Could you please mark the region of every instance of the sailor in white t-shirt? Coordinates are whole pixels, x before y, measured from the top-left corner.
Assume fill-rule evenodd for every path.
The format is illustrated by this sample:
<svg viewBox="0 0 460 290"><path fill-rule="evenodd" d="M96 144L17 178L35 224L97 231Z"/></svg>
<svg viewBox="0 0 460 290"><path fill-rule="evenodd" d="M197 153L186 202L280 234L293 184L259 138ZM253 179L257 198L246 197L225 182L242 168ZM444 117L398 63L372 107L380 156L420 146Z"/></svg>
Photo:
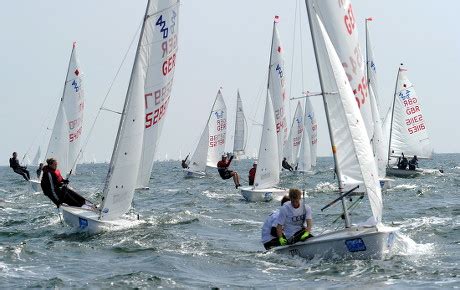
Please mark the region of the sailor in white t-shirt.
<svg viewBox="0 0 460 290"><path fill-rule="evenodd" d="M277 237L276 231L277 221L279 212L279 208L270 214L265 221L262 227L261 241L264 245L265 249L268 250L272 248L273 247L280 246L279 241ZM289 201L289 197L290 196L286 195L282 198L281 203L281 207L285 202Z"/></svg>
<svg viewBox="0 0 460 290"><path fill-rule="evenodd" d="M313 222L312 221L312 213L311 208L307 205L301 205L301 191L298 189L290 189L289 194L290 202L287 202L280 208L276 222L277 226L276 230L278 240L280 245L293 244L299 241L304 241L313 235L310 234Z"/></svg>

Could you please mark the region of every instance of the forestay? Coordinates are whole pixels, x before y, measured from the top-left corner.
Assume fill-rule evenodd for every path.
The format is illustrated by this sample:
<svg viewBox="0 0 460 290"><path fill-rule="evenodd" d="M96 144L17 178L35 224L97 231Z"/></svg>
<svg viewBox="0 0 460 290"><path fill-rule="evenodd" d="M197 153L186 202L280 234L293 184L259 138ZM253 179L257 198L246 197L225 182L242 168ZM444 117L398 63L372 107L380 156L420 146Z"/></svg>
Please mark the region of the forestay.
<svg viewBox="0 0 460 290"><path fill-rule="evenodd" d="M370 124L374 127L373 134L370 138L374 154L374 158L376 162L380 179L384 178L386 174L387 152L383 133L378 94L377 77L377 73L375 61L370 40L368 25L368 21L373 20L370 18L366 20L366 59L369 95L369 99L371 104L372 118L373 124Z"/></svg>
<svg viewBox="0 0 460 290"><path fill-rule="evenodd" d="M148 125L155 126L164 115L169 98L170 85L162 81L174 68L175 53L171 53L174 49L177 30L179 0L157 0L148 3L134 63L113 153L105 186L101 215L101 220L112 220L118 218L129 210L137 183L143 146L144 132ZM162 114L158 110L158 115L146 113L146 107L150 109L152 104L158 102ZM162 95L155 94L159 87ZM158 142L150 140L150 144ZM148 91L153 95L148 97ZM163 88L159 83L165 84ZM151 135L146 133L147 137Z"/></svg>
<svg viewBox="0 0 460 290"><path fill-rule="evenodd" d="M237 95L237 105L236 109L235 128L234 141L233 152L236 156L245 155L245 150L247 139L247 122L244 114L242 101L238 90Z"/></svg>
<svg viewBox="0 0 460 290"><path fill-rule="evenodd" d="M400 68L399 70L394 101L390 145L390 156L399 157L403 153L409 157L416 155L420 158L431 158L432 154L432 148L428 133L426 124L421 105L420 98L416 93L414 86L407 77L407 73L406 69Z"/></svg>
<svg viewBox="0 0 460 290"><path fill-rule="evenodd" d="M284 152L283 156L291 165L296 166L300 150L303 134L304 136L304 116L302 107L299 100L295 112L294 117L289 134L288 140L284 148Z"/></svg>
<svg viewBox="0 0 460 290"><path fill-rule="evenodd" d="M221 159L221 155L225 153L226 132L227 116L227 111L225 103L220 89L219 89L212 109L209 118L207 125L209 129L209 140L208 145L207 166L213 167L217 167L217 162Z"/></svg>
<svg viewBox="0 0 460 290"><path fill-rule="evenodd" d="M309 146L311 166L316 166L317 154L317 129L318 129L316 117L312 104L309 98L306 98L305 109L305 130L307 136L308 134L308 139L310 143L310 146Z"/></svg>
<svg viewBox="0 0 460 290"><path fill-rule="evenodd" d="M144 114L145 124L142 154L137 183L137 187L148 187L152 170L155 154L159 141L171 96L178 45L179 11L179 0L156 0L151 2L148 13L148 17L144 27L144 36L139 52L145 74L144 91Z"/></svg>
<svg viewBox="0 0 460 290"><path fill-rule="evenodd" d="M339 178L343 186L352 183L356 184L358 180L362 187L363 185L369 198L373 216L376 222L381 222L382 214L382 199L378 175L369 140L363 120L363 118L355 102L354 95L344 69L335 49L319 17L316 17L317 24L323 39L330 65L330 71L335 81L338 94L329 96L326 103L330 125L334 142L334 149L337 159L336 165L339 169ZM347 175L347 168L351 168L354 176ZM346 151L341 149L346 147Z"/></svg>
<svg viewBox="0 0 460 290"><path fill-rule="evenodd" d="M278 153L275 117L274 114L273 107L269 91L268 90L266 101L264 116L263 128L259 150L258 163L254 183L254 187L257 189L263 189L272 187L278 184L280 179L279 178L280 168L278 162Z"/></svg>
<svg viewBox="0 0 460 290"><path fill-rule="evenodd" d="M284 61L284 53L280 39L277 27L279 20L278 16L275 16L273 27L272 44L269 68L268 87L272 100L276 125L277 140L278 146L279 167L281 168L281 163L283 152L283 148L287 140L288 135L287 132L287 125L285 111L285 99L288 97L285 89L286 85L286 81Z"/></svg>
<svg viewBox="0 0 460 290"><path fill-rule="evenodd" d="M58 161L58 167L64 176L70 174L71 170L75 167L81 145L81 137L83 121L84 105L84 95L82 75L76 51L76 45L74 42L73 46L62 96L46 154L46 159L53 158Z"/></svg>

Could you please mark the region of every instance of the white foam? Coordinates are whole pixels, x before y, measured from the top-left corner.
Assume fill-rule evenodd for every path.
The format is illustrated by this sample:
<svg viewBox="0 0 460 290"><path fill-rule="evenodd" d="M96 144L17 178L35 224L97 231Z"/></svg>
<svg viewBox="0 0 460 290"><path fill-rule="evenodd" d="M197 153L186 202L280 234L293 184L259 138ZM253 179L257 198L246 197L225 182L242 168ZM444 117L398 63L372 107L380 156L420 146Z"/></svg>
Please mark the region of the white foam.
<svg viewBox="0 0 460 290"><path fill-rule="evenodd" d="M395 232L395 239L393 248L392 252L396 253L400 255L415 256L426 255L430 255L434 254L434 243L419 244L417 243L409 237L399 232Z"/></svg>

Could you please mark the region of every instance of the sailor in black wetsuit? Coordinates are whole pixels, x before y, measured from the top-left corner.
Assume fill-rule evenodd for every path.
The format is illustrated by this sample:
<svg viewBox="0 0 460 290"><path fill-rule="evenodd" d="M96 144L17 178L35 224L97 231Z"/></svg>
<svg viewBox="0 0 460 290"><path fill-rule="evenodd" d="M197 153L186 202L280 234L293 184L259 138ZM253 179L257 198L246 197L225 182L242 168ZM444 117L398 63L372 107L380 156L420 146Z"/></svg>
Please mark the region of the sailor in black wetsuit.
<svg viewBox="0 0 460 290"><path fill-rule="evenodd" d="M28 170L27 170L25 166L21 166L17 158L17 153L15 152L13 152L12 156L9 160L10 167L12 168L14 172L22 176L27 182L30 178L30 175Z"/></svg>
<svg viewBox="0 0 460 290"><path fill-rule="evenodd" d="M285 170L286 169L290 171L294 171L293 170L292 166L288 163L285 157L284 157L282 162L282 166Z"/></svg>

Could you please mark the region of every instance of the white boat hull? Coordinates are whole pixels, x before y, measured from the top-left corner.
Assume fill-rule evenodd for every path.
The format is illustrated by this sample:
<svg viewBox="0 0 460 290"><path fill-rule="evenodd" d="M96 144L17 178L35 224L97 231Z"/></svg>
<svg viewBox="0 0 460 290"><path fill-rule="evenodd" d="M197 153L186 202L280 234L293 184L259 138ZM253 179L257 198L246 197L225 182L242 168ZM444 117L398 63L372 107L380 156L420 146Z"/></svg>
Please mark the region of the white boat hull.
<svg viewBox="0 0 460 290"><path fill-rule="evenodd" d="M42 192L41 186L41 182L38 180L31 180L33 179L29 180L29 183L31 188L34 193L37 192Z"/></svg>
<svg viewBox="0 0 460 290"><path fill-rule="evenodd" d="M373 259L382 259L386 253L390 251L393 245L395 238L395 233L396 229L386 227L382 229L381 230L374 226L370 227L354 227L333 232L310 238L304 242L300 242L292 245L274 248L275 253L286 254L293 256L299 256L306 259L312 259L316 257L327 259L352 259L356 260Z"/></svg>
<svg viewBox="0 0 460 290"><path fill-rule="evenodd" d="M197 172L186 169L183 169L184 177L187 178L202 178L206 176L206 172Z"/></svg>
<svg viewBox="0 0 460 290"><path fill-rule="evenodd" d="M386 173L388 176L392 176L404 178L413 178L419 176L423 171L418 169L414 170L409 170L407 169L405 170L392 167L393 168L388 168L386 169Z"/></svg>
<svg viewBox="0 0 460 290"><path fill-rule="evenodd" d="M61 205L60 209L61 209L63 216L64 222L73 228L78 230L87 232L93 234L99 233L106 230L110 229L114 224L110 221L103 221L99 220L99 212L91 209L87 209L78 207L72 207L64 205Z"/></svg>
<svg viewBox="0 0 460 290"><path fill-rule="evenodd" d="M254 189L256 188L252 187L240 187L240 190L242 195L246 201L253 202L266 202L270 201L274 198L278 200L282 200L281 199L284 195L288 193L289 189L281 188Z"/></svg>

